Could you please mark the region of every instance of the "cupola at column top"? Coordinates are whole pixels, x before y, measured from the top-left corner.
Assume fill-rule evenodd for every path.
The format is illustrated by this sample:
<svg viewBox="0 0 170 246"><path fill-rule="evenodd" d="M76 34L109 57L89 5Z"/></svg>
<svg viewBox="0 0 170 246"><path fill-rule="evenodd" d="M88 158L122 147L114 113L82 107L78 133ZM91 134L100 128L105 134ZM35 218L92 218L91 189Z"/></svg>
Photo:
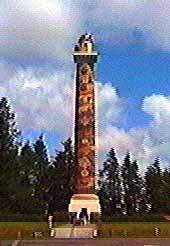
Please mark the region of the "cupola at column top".
<svg viewBox="0 0 170 246"><path fill-rule="evenodd" d="M97 58L98 54L96 50L95 51L94 39L92 35L87 33L85 34L80 36L77 43L74 48L74 59L75 63L82 63L84 57L84 60L88 60L87 59L91 61L91 63L95 63L97 62ZM80 57L81 55L81 59Z"/></svg>

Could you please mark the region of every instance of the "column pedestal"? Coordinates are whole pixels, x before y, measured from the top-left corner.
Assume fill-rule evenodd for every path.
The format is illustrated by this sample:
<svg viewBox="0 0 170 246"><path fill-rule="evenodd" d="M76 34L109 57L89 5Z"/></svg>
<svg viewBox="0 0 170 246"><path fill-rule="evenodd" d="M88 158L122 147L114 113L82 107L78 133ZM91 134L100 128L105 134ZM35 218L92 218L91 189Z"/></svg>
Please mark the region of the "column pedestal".
<svg viewBox="0 0 170 246"><path fill-rule="evenodd" d="M100 205L98 196L94 194L74 194L71 199L69 206L69 213L75 213L79 214L82 208L86 208L89 215L92 213L96 213L100 215L101 213L101 207Z"/></svg>

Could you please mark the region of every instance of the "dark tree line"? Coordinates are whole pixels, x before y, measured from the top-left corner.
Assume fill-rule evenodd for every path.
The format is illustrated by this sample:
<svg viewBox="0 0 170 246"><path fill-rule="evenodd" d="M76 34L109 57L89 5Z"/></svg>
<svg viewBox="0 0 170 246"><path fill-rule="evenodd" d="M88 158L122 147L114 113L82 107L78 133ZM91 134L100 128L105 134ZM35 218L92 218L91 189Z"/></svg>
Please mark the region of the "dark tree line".
<svg viewBox="0 0 170 246"><path fill-rule="evenodd" d="M65 141L61 143L63 147L62 151L56 151L54 157L49 158L46 145L42 134L32 143L28 141L23 143L21 133L17 128L15 119L15 115L11 110L8 100L4 97L0 99L0 213L37 214L44 214L45 211L67 211L69 202L74 190L74 153L70 137ZM163 170L158 157L153 164L149 165L142 177L139 171L139 165L137 161L132 161L130 153L127 153L121 166L113 148L108 153L99 174L99 185L98 194L100 198L103 213L107 215L120 215L125 214L130 215L146 213L165 214L170 213L170 167Z"/></svg>
<svg viewBox="0 0 170 246"><path fill-rule="evenodd" d="M17 129L15 119L15 114L12 112L9 104L7 98L4 97L0 99L0 212L15 213L24 213L29 214L34 213L41 214L48 210L66 211L73 189L73 180L74 156L71 139L70 138L61 144L63 145L63 151L57 151L54 157L49 159L47 152L47 147L44 141L42 133L34 143L27 142L22 144L21 138L22 140L21 132Z"/></svg>
<svg viewBox="0 0 170 246"><path fill-rule="evenodd" d="M104 214L111 215L121 215L123 214L130 215L150 213L155 214L170 214L170 167L166 169L162 170L161 168L159 158L155 159L154 163L149 165L146 170L143 176L139 173L139 166L137 161L132 161L131 158L130 153L127 153L125 157L122 165L120 165L116 156L114 149L112 148L107 155L107 159L104 163L102 170L100 170L99 187L98 193L100 197L103 210Z"/></svg>

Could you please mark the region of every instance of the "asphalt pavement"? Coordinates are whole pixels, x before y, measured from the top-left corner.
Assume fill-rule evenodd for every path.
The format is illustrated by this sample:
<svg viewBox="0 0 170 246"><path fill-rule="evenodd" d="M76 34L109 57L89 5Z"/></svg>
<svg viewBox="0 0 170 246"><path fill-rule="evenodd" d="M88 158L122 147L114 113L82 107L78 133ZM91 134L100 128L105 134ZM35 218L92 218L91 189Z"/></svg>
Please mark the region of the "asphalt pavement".
<svg viewBox="0 0 170 246"><path fill-rule="evenodd" d="M164 239L155 239L149 238L151 239L60 239L40 240L25 240L21 241L16 245L19 246L170 246L170 238ZM5 246L12 245L12 244L6 241L1 241L0 246Z"/></svg>

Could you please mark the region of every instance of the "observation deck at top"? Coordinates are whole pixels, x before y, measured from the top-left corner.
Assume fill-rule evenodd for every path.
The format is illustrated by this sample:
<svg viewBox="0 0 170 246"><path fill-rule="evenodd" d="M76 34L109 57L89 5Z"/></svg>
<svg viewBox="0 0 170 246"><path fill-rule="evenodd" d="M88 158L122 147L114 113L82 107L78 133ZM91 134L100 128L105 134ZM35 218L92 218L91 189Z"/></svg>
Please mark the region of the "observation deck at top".
<svg viewBox="0 0 170 246"><path fill-rule="evenodd" d="M91 34L85 34L81 36L78 41L78 44L75 45L74 52L73 57L74 55L74 62L79 64L86 63L93 64L97 62L97 58L99 54L95 49L94 42L94 40Z"/></svg>

